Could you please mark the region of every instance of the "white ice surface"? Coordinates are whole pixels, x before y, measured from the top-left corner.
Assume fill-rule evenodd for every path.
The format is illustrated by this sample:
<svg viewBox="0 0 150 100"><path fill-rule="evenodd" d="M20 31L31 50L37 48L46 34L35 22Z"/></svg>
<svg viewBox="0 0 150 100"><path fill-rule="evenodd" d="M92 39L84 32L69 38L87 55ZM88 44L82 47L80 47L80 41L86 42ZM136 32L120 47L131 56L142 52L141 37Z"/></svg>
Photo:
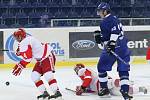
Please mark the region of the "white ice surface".
<svg viewBox="0 0 150 100"><path fill-rule="evenodd" d="M0 100L36 100L36 96L37 96L39 92L38 91L34 85L32 81L30 76L31 72L31 69L26 69L22 72L20 76L16 77L11 74L11 70L4 70L0 69ZM77 96L72 92L65 90L66 86L68 88L75 89L75 86L80 84L80 81L78 77L77 78L74 72L72 67L65 67L67 68L56 69L55 77L56 77L58 84L59 88L63 95L63 99L66 100L123 100L121 96L113 96L110 98L100 98L98 95L94 94L83 94L83 96ZM134 99L132 100L150 100L150 65L146 64L147 65L131 65L130 78L130 79L134 81L134 85L135 84L138 86L146 86L148 89L148 94L142 94L144 93L136 94L134 95ZM118 72L117 74L116 69L114 66L113 70L108 74L114 78L118 77ZM5 85L6 80L10 82L10 85L8 86ZM96 71L96 67L89 67L92 69Z"/></svg>

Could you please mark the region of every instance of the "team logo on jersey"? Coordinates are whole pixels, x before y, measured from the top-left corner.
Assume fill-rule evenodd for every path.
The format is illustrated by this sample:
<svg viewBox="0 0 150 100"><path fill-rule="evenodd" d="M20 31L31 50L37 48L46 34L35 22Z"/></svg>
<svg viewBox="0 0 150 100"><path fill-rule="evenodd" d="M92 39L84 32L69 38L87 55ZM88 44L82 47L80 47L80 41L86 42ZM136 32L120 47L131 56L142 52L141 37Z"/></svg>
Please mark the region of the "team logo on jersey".
<svg viewBox="0 0 150 100"><path fill-rule="evenodd" d="M95 43L93 41L89 40L79 40L77 41L76 41L72 43L72 47L78 50L87 50L92 49L95 45Z"/></svg>
<svg viewBox="0 0 150 100"><path fill-rule="evenodd" d="M11 35L7 38L5 46L6 51L7 50L14 51L16 50L13 50L13 48L15 40L13 37L13 35ZM18 61L22 60L22 59L18 57L15 53L16 52L11 52L7 51L6 53L10 59L12 59L14 61ZM27 33L28 36L32 36L31 35Z"/></svg>

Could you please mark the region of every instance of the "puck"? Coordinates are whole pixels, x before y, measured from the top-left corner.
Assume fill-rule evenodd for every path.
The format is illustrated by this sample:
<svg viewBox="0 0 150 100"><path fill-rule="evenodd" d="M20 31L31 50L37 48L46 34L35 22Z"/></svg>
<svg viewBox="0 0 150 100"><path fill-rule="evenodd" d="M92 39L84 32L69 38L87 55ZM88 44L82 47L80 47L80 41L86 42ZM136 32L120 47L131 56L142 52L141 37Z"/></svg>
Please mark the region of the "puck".
<svg viewBox="0 0 150 100"><path fill-rule="evenodd" d="M7 85L5 86L9 86L10 84L11 83L7 81L5 84Z"/></svg>

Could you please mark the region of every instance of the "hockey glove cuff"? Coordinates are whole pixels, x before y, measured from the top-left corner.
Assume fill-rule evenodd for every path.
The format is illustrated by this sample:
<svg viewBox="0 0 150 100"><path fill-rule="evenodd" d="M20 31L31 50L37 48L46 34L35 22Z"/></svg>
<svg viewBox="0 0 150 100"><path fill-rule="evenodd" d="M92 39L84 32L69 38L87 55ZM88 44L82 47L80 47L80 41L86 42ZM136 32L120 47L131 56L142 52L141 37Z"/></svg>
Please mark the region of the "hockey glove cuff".
<svg viewBox="0 0 150 100"><path fill-rule="evenodd" d="M22 70L22 69L26 68L23 66L19 63L18 65L17 63L13 69L13 73L12 71L13 75L18 76L21 74Z"/></svg>
<svg viewBox="0 0 150 100"><path fill-rule="evenodd" d="M20 75L22 71L26 66L29 62L27 62L23 60L21 61L17 64L14 66L13 70L12 74L13 72L13 75L18 76Z"/></svg>
<svg viewBox="0 0 150 100"><path fill-rule="evenodd" d="M106 45L106 49L108 53L111 53L111 51L115 51L116 41L112 40L108 41L108 43Z"/></svg>

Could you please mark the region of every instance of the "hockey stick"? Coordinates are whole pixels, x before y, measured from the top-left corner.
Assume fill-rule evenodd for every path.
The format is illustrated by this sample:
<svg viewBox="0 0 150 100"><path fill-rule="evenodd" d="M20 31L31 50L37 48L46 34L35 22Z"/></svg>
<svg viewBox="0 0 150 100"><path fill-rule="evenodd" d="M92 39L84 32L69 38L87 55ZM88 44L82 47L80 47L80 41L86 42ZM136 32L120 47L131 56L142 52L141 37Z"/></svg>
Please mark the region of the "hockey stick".
<svg viewBox="0 0 150 100"><path fill-rule="evenodd" d="M15 53L15 51L6 49L0 49L0 51L5 52L6 51L7 52L11 52Z"/></svg>
<svg viewBox="0 0 150 100"><path fill-rule="evenodd" d="M90 93L87 92L83 92L82 96L90 96L92 94L94 94L89 92ZM74 94L76 94L76 91L72 89L68 88L65 88L66 90L72 92ZM96 95L98 94L96 93L95 91Z"/></svg>
<svg viewBox="0 0 150 100"><path fill-rule="evenodd" d="M110 53L114 55L115 57L126 65L130 65L126 62L118 55L113 51L111 49ZM103 45L105 49L106 48L106 44L105 43L101 43L102 47ZM117 48L117 47L116 46L116 48Z"/></svg>
<svg viewBox="0 0 150 100"><path fill-rule="evenodd" d="M68 88L64 88L67 90L75 93L76 91L72 89Z"/></svg>
<svg viewBox="0 0 150 100"><path fill-rule="evenodd" d="M10 51L7 49L0 49L0 51Z"/></svg>
<svg viewBox="0 0 150 100"><path fill-rule="evenodd" d="M126 62L118 55L113 51L111 50L110 52L119 60L125 64L128 65L130 65Z"/></svg>

